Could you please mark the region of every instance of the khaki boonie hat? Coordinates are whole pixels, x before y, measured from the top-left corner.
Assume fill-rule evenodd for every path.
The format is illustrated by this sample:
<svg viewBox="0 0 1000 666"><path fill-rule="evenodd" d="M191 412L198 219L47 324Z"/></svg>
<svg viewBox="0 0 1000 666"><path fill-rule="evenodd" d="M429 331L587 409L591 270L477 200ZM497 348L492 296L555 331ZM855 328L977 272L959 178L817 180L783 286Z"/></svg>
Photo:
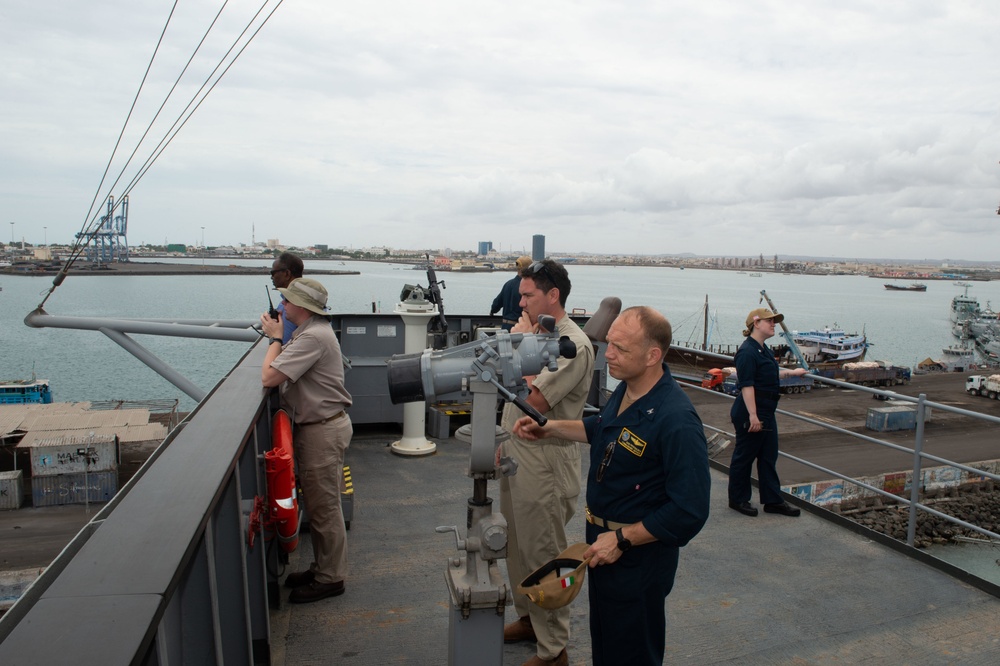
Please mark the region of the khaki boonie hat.
<svg viewBox="0 0 1000 666"><path fill-rule="evenodd" d="M577 543L567 548L555 558L533 572L517 588L517 592L524 594L534 603L545 609L555 609L563 607L570 603L581 590L590 558L583 559L583 553L590 547L585 543Z"/></svg>
<svg viewBox="0 0 1000 666"><path fill-rule="evenodd" d="M328 315L332 312L326 307L328 294L324 286L317 281L309 278L298 278L291 281L286 288L277 289L287 301L320 315Z"/></svg>
<svg viewBox="0 0 1000 666"><path fill-rule="evenodd" d="M531 257L525 255L518 258L515 263L518 270L522 270L526 268L531 265L532 261Z"/></svg>

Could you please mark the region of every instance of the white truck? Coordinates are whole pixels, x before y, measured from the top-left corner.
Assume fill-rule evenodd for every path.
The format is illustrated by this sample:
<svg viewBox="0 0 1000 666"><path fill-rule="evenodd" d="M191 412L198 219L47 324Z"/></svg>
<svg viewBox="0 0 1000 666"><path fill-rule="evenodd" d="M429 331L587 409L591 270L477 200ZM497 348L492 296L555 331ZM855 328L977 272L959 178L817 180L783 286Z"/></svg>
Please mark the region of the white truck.
<svg viewBox="0 0 1000 666"><path fill-rule="evenodd" d="M996 374L987 377L982 375L974 375L967 378L965 387L967 392L971 395L977 395L987 397L991 399L1000 399L1000 374Z"/></svg>

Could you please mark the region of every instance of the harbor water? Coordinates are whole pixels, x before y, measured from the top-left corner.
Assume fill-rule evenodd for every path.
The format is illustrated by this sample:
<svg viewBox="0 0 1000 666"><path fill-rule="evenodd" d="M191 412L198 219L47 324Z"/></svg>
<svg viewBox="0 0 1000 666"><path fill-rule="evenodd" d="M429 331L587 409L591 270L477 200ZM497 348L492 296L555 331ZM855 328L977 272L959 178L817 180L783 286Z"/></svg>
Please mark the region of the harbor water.
<svg viewBox="0 0 1000 666"><path fill-rule="evenodd" d="M763 273L760 278L733 271L569 265L573 287L567 306L593 311L605 296L619 296L625 306L648 304L663 312L673 324L675 341L697 344L702 341L705 298L709 305L709 343L739 345L747 311L760 306L760 290L766 290L792 331L837 325L848 332L865 332L872 346L867 357L912 367L926 358L941 358L941 348L955 343L949 318L951 299L965 290L949 281L927 281L927 292L896 292L884 290L883 280L857 276L818 276ZM99 332L28 328L22 319L39 305L53 278L0 275L0 303L7 315L0 329L0 346L5 350L0 365L0 379L49 378L56 401L141 400L179 399L182 412L193 408L193 401ZM264 272L259 276L231 275L132 276L70 276L47 301L44 309L52 315L121 318L208 318L257 320L266 307L270 280ZM357 271L356 275L316 275L329 291L331 309L340 312L392 312L405 284L427 285L426 272L398 263L305 261L306 269ZM210 390L249 348L244 343L133 335L135 339L203 389ZM446 315L485 314L510 273L440 273ZM1000 548L991 545L934 546L931 553L1000 584ZM968 292L984 306L1000 303L1000 282L975 282ZM185 263L227 265L235 260L197 260ZM270 261L248 260L237 263L265 268Z"/></svg>
<svg viewBox="0 0 1000 666"><path fill-rule="evenodd" d="M872 346L867 357L912 367L926 358L940 358L942 347L954 343L949 318L950 299L964 290L950 281L929 281L927 292L892 292L884 289L882 280L858 276L823 276L762 273L761 278L738 272L654 267L568 266L573 286L567 307L593 311L605 296L619 296L625 306L647 304L663 312L673 324L675 341L700 344L703 335L704 303L708 296L710 343L739 345L747 311L760 306L760 291L765 289L792 331L838 325L848 333L865 332ZM28 328L22 319L40 303L53 278L5 275L0 278L0 303L7 314L0 335L4 356L0 366L0 379L22 379L34 376L50 380L56 401L180 399L181 409L190 409L194 402L99 332ZM44 305L52 315L122 318L208 318L257 320L267 305L268 276L235 275L125 276L69 276ZM356 275L317 275L330 292L330 307L336 312L392 312L405 284L427 285L427 273L402 264L305 260L306 269L358 271ZM199 386L209 391L248 349L245 343L134 335L135 339ZM485 314L510 273L440 272L446 314ZM985 307L989 300L1000 305L1000 283L976 281L968 291ZM227 260L186 260L195 264L232 264ZM241 264L265 267L271 262L260 260L237 261Z"/></svg>

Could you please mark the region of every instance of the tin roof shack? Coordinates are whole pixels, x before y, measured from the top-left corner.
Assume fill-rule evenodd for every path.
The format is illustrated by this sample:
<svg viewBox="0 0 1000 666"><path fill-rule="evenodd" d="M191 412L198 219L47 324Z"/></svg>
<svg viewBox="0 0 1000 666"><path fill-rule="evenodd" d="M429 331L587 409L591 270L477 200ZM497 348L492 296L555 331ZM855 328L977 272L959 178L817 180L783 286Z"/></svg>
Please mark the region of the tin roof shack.
<svg viewBox="0 0 1000 666"><path fill-rule="evenodd" d="M167 426L161 422L151 423L151 408L134 408L92 409L91 403L53 403L49 405L0 405L0 468L23 470L26 481L26 490L34 500L36 487L48 487L43 499L48 507L54 496L66 498L79 496L81 502L100 501L97 497L109 499L135 472L167 435ZM114 450L115 468L107 468L103 463L112 455L104 450L82 455L91 462L82 466L63 450L62 461L48 458L43 466L40 450L68 438L92 438L96 441L118 440ZM67 474L84 474L84 480L49 478ZM69 446L69 454L80 447ZM94 460L94 455L100 455L101 461ZM70 502L60 499L59 504ZM32 481L37 474L39 481Z"/></svg>
<svg viewBox="0 0 1000 666"><path fill-rule="evenodd" d="M77 431L61 433L19 444L17 448L29 450L31 476L30 483L34 507L109 501L118 490L119 441L117 435Z"/></svg>

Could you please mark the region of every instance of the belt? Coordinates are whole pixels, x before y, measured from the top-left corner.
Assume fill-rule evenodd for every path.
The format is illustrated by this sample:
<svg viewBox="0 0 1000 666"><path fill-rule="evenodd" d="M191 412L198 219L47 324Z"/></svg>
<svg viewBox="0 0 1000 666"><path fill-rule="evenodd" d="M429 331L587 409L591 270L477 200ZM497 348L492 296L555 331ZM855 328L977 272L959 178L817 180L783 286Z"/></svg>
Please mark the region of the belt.
<svg viewBox="0 0 1000 666"><path fill-rule="evenodd" d="M298 423L297 425L301 427L306 426L310 426L314 425L323 424L342 417L346 416L346 412L342 410L327 418L317 421L305 423Z"/></svg>
<svg viewBox="0 0 1000 666"><path fill-rule="evenodd" d="M506 324L510 324L512 325L517 323L517 320L506 319L502 319L502 323Z"/></svg>
<svg viewBox="0 0 1000 666"><path fill-rule="evenodd" d="M590 511L588 506L586 509L586 520L590 523L604 528L610 530L615 530L624 528L629 526L630 524L616 522L603 519L594 515Z"/></svg>

